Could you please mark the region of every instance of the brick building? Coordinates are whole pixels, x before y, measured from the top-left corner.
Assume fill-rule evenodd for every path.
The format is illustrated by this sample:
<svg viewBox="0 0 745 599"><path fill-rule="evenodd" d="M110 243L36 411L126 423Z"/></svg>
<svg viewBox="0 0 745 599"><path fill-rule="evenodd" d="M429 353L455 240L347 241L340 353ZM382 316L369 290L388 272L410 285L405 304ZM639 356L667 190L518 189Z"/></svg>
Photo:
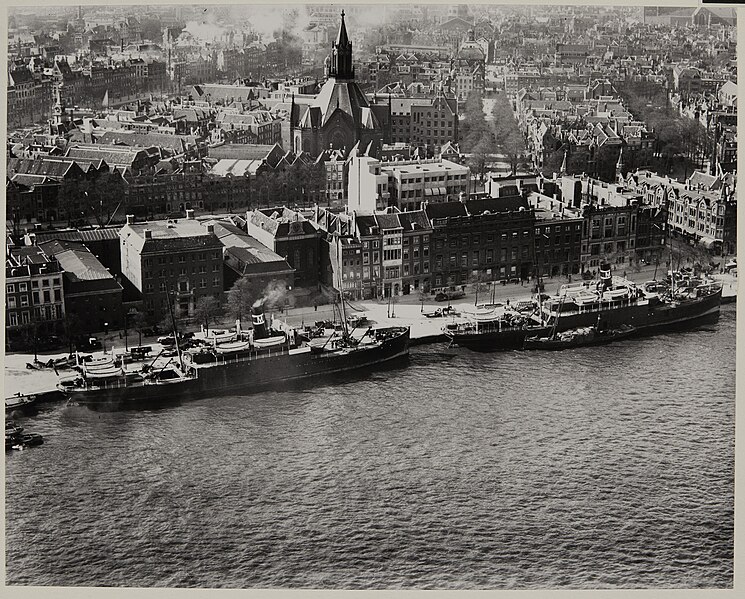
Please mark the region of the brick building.
<svg viewBox="0 0 745 599"><path fill-rule="evenodd" d="M145 312L154 320L165 318L169 312L167 291L175 309L184 315L193 315L196 303L201 296L212 296L221 301L223 296L223 269L222 246L211 225L204 225L193 218L193 212L189 211L186 219L176 219L135 224L132 217L127 217L127 223L119 232L121 251L122 274L141 294Z"/></svg>
<svg viewBox="0 0 745 599"><path fill-rule="evenodd" d="M424 209L432 226L432 290L441 290L483 281L506 281L514 279L528 279L533 270L534 258L534 236L535 214L523 196L505 196L498 198L491 198L433 204L427 204Z"/></svg>
<svg viewBox="0 0 745 599"><path fill-rule="evenodd" d="M291 267L295 269L295 282L298 287L317 288L319 281L319 237L316 228L303 215L288 208L278 207L279 208L255 210L247 213L246 218L248 225L248 234L265 246L286 260Z"/></svg>
<svg viewBox="0 0 745 599"><path fill-rule="evenodd" d="M59 263L54 257L47 254L40 248L32 246L9 249L6 258L6 292L5 296L6 312L6 330L9 340L25 337L30 341L36 336L48 334L59 334L62 330L65 314L65 305L62 280L63 272Z"/></svg>

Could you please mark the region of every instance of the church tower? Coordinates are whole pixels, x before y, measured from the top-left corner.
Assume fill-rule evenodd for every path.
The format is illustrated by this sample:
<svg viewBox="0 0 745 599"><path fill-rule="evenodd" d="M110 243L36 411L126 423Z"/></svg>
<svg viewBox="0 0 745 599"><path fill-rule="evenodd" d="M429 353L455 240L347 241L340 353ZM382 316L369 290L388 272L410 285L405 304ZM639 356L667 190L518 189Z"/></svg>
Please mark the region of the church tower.
<svg viewBox="0 0 745 599"><path fill-rule="evenodd" d="M366 148L372 143L377 146L383 143L383 126L364 94L354 79L352 44L348 35L345 20L345 14L342 10L338 33L332 45L330 55L326 58L324 68L327 79L312 103L298 106L297 122L292 126L293 148L296 152L301 150L314 157L329 150L341 151L345 155L357 144Z"/></svg>
<svg viewBox="0 0 745 599"><path fill-rule="evenodd" d="M354 80L354 69L352 63L352 44L348 37L345 21L345 13L342 9L341 16L341 24L335 42L332 43L332 50L328 76L338 79L343 79Z"/></svg>

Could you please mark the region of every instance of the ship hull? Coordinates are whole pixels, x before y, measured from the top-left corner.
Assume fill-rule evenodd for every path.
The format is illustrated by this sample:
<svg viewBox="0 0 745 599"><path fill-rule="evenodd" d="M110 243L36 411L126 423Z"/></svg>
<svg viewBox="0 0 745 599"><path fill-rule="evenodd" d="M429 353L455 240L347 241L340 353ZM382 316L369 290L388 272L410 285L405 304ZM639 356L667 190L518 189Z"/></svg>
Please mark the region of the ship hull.
<svg viewBox="0 0 745 599"><path fill-rule="evenodd" d="M683 301L675 305L663 302L656 303L638 303L609 310L588 310L581 313L561 314L556 325L556 331L561 332L577 328L597 325L600 318L605 328L619 328L625 326L635 327L635 336L651 335L667 331L684 329L716 320L719 316L721 301L721 290L699 299ZM447 334L453 344L477 351L497 351L515 349L522 349L527 337L544 336L554 328L537 326L517 330L498 331L475 334Z"/></svg>
<svg viewBox="0 0 745 599"><path fill-rule="evenodd" d="M630 338L636 334L636 328L631 328L628 330L620 331L608 334L595 334L591 337L582 337L568 340L545 338L527 338L525 342L524 349L529 350L538 350L555 351L585 347L603 345Z"/></svg>
<svg viewBox="0 0 745 599"><path fill-rule="evenodd" d="M105 389L92 389L70 390L69 399L80 404L106 406L116 409L124 407L152 407L212 396L239 393L249 394L285 383L321 376L363 369L405 358L408 354L410 332L406 328L401 333L374 346L353 349L348 351L291 353L270 351L260 358L250 360L221 357L219 362L195 367L196 377L176 382Z"/></svg>
<svg viewBox="0 0 745 599"><path fill-rule="evenodd" d="M523 349L526 338L532 336L542 336L550 333L551 327L527 327L520 329L513 329L473 334L445 333L454 345L466 347L474 351L486 352L516 350Z"/></svg>
<svg viewBox="0 0 745 599"><path fill-rule="evenodd" d="M606 328L615 328L627 325L635 327L638 333L643 335L693 326L704 320L716 319L719 314L721 302L721 289L715 293L699 299L685 301L675 305L663 302L646 304L637 304L610 310L593 310L578 314L561 315L556 330L563 331L580 327L597 325L599 317Z"/></svg>

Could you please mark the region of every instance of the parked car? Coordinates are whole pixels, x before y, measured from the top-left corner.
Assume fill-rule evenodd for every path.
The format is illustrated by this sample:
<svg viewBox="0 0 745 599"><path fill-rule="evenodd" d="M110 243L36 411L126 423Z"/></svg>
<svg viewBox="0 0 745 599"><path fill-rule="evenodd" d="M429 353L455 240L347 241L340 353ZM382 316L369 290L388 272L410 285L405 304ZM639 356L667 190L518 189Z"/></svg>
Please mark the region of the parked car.
<svg viewBox="0 0 745 599"><path fill-rule="evenodd" d="M86 351L97 350L102 348L102 344L100 340L96 337L90 336L92 337L82 337L77 339L75 345L78 351Z"/></svg>

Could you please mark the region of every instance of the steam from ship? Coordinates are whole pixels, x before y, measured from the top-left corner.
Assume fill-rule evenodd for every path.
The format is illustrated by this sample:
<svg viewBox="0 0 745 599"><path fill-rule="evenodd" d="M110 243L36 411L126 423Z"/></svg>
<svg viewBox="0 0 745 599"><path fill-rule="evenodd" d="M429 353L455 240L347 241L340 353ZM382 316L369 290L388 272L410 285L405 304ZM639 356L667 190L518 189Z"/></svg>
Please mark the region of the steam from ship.
<svg viewBox="0 0 745 599"><path fill-rule="evenodd" d="M265 298L263 297L253 303L251 310L251 314L253 330L254 331L253 336L254 339L262 339L268 337L268 332L264 312L264 304Z"/></svg>

